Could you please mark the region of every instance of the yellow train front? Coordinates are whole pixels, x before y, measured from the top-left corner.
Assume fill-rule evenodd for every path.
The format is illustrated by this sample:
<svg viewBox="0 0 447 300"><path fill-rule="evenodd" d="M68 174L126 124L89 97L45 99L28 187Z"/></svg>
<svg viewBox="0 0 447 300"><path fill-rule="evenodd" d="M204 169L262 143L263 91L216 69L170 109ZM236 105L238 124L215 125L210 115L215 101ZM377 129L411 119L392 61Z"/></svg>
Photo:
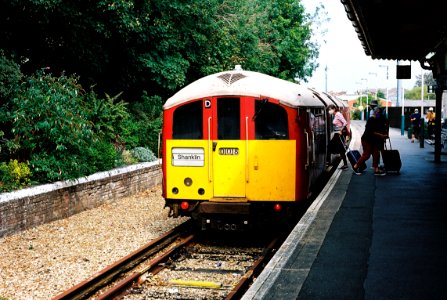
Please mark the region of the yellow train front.
<svg viewBox="0 0 447 300"><path fill-rule="evenodd" d="M202 229L215 228L225 230L238 230L250 227L256 223L276 223L294 215L298 203L308 198L314 184L325 168L328 136L326 111L324 103L315 92L296 84L259 73L241 70L234 70L211 75L195 81L178 92L165 103L162 146L163 158L163 195L172 217L189 216L198 221Z"/></svg>

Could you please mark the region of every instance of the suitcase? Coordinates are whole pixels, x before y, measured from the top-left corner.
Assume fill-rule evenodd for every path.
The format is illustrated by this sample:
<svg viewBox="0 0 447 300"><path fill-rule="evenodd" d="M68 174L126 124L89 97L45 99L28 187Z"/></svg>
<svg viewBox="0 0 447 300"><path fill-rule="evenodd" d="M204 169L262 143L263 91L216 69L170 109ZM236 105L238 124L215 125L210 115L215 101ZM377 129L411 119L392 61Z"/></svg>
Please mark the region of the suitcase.
<svg viewBox="0 0 447 300"><path fill-rule="evenodd" d="M340 136L341 143L345 149L346 151L346 155L353 169L354 167L354 166L360 158L361 157L361 153L357 150L350 150L349 148L342 139ZM367 167L365 162L364 162L358 166L360 172L363 172Z"/></svg>
<svg viewBox="0 0 447 300"><path fill-rule="evenodd" d="M360 152L357 150L352 150L348 149L346 153L346 155L348 159L351 164L352 168L354 168L354 166L360 158L361 156ZM363 172L367 167L365 162L364 162L358 166L360 172Z"/></svg>
<svg viewBox="0 0 447 300"><path fill-rule="evenodd" d="M386 141L385 140L384 150L382 150L382 159L384 166L385 169L387 173L392 172L396 173L400 173L400 171L402 164L399 151L395 149L392 149L391 142L388 138L390 146L388 150Z"/></svg>

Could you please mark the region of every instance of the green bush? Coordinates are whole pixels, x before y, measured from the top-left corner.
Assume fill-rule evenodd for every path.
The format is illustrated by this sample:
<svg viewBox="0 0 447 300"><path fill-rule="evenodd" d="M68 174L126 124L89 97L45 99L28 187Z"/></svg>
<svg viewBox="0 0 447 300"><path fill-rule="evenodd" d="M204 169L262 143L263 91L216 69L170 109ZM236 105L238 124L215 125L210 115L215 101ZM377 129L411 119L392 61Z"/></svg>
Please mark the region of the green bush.
<svg viewBox="0 0 447 300"><path fill-rule="evenodd" d="M0 103L5 103L10 97L16 93L19 86L20 81L23 75L20 70L20 66L11 58L6 57L3 51L0 48Z"/></svg>
<svg viewBox="0 0 447 300"><path fill-rule="evenodd" d="M47 182L78 177L84 175L86 163L84 152L95 138L91 122L87 119L88 113L85 108L83 88L77 82L77 78L64 76L56 77L38 71L38 74L29 77L21 84L19 94L10 102L11 106L8 116L12 124L11 132L14 136L13 142L16 146L8 148L16 150L10 155L20 157L24 160L29 160L33 171L33 179L39 182Z"/></svg>
<svg viewBox="0 0 447 300"><path fill-rule="evenodd" d="M88 118L92 125L95 133L99 138L117 142L121 142L119 137L124 128L123 124L130 116L130 115L127 109L127 103L122 100L117 101L121 95L121 93L113 97L106 94L105 100L100 98L92 91L86 95L86 111L88 111Z"/></svg>
<svg viewBox="0 0 447 300"><path fill-rule="evenodd" d="M150 149L153 153L157 153L158 149L158 138L161 131L162 123L162 99L158 96L148 96L146 92L144 92L140 101L132 104L130 110L132 117L128 119L123 127L122 133L122 137L125 142L128 149L131 149L137 147L145 147Z"/></svg>
<svg viewBox="0 0 447 300"><path fill-rule="evenodd" d="M124 164L123 160L120 154L112 144L108 142L102 141L97 141L91 145L88 149L89 173L94 173L100 171L104 171L109 170Z"/></svg>
<svg viewBox="0 0 447 300"><path fill-rule="evenodd" d="M132 154L131 151L128 150L124 150L122 153L122 159L124 163L124 164L129 165L139 162L138 161Z"/></svg>
<svg viewBox="0 0 447 300"><path fill-rule="evenodd" d="M128 110L126 101L119 100L120 94L113 97L106 94L103 100L92 91L86 93L75 76L65 76L55 77L42 70L31 76L25 77L17 87L15 93L10 93L8 102L0 104L0 138L1 160L18 159L18 161L29 161L29 167L32 171L29 176L32 182L41 183L77 178L139 161L152 161L157 159L153 153L157 150L159 133L161 129L162 119L161 109L162 101L160 97L143 95L141 101L132 105L132 113ZM11 187L10 180L4 179L3 186ZM135 150L125 153L126 148ZM10 174L8 171L1 174Z"/></svg>
<svg viewBox="0 0 447 300"><path fill-rule="evenodd" d="M140 162L149 162L157 160L157 158L151 150L143 147L137 147L133 149L132 148L131 152L134 157Z"/></svg>
<svg viewBox="0 0 447 300"><path fill-rule="evenodd" d="M8 191L25 187L31 184L31 179L30 181L31 172L28 163L19 162L16 160L10 160L7 165L4 161L0 165L0 180L1 178L0 187L0 191Z"/></svg>

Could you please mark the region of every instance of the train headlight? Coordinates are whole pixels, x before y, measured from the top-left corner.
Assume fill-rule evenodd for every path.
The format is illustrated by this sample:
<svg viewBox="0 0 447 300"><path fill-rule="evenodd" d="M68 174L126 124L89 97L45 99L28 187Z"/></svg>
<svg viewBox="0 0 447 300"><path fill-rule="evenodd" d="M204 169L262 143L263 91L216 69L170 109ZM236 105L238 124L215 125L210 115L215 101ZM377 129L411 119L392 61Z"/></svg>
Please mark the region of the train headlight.
<svg viewBox="0 0 447 300"><path fill-rule="evenodd" d="M205 190L203 188L199 188L198 190L198 194L200 195L204 195L205 194Z"/></svg>
<svg viewBox="0 0 447 300"><path fill-rule="evenodd" d="M181 209L186 210L189 208L189 203L186 201L182 201L180 205Z"/></svg>
<svg viewBox="0 0 447 300"><path fill-rule="evenodd" d="M188 187L192 185L192 179L188 177L184 179L184 183L186 187L187 185Z"/></svg>
<svg viewBox="0 0 447 300"><path fill-rule="evenodd" d="M275 204L273 208L275 212L280 212L282 209L282 205L280 204Z"/></svg>
<svg viewBox="0 0 447 300"><path fill-rule="evenodd" d="M172 193L174 194L178 194L179 190L177 187L175 187L172 189Z"/></svg>

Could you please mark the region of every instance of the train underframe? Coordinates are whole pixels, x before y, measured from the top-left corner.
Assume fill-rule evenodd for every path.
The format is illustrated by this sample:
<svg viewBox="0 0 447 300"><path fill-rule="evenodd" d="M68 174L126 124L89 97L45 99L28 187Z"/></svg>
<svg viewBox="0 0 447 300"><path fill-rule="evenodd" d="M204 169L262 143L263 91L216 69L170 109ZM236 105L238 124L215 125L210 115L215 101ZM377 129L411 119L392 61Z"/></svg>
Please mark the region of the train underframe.
<svg viewBox="0 0 447 300"><path fill-rule="evenodd" d="M170 211L169 216L175 218L181 216L191 217L202 231L208 230L229 231L243 231L262 228L274 229L295 224L303 210L304 206L303 203L295 202L278 202L264 201L242 202L233 202L229 203L225 202L199 201L187 201L166 199L165 207L169 207Z"/></svg>

